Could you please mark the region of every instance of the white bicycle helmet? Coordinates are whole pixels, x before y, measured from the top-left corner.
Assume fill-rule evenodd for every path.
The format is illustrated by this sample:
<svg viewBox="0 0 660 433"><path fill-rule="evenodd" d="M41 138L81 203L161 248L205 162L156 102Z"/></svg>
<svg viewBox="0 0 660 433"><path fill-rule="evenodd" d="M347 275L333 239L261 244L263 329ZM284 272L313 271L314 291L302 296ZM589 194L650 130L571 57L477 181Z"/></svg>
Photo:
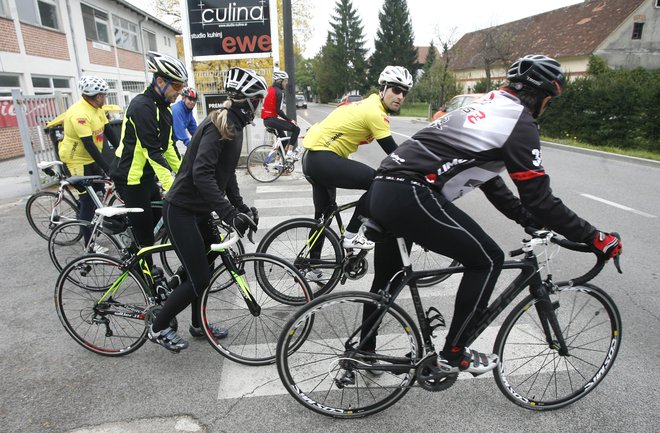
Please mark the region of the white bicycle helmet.
<svg viewBox="0 0 660 433"><path fill-rule="evenodd" d="M284 71L274 71L273 74L273 81L288 80L289 78L288 74Z"/></svg>
<svg viewBox="0 0 660 433"><path fill-rule="evenodd" d="M412 76L406 68L401 66L390 66L385 66L385 69L381 73L378 80L379 85L396 85L409 90L413 85L413 80Z"/></svg>
<svg viewBox="0 0 660 433"><path fill-rule="evenodd" d="M268 86L264 78L252 70L238 67L230 69L224 81L224 87L229 96L236 99L266 97Z"/></svg>
<svg viewBox="0 0 660 433"><path fill-rule="evenodd" d="M89 96L94 96L98 94L107 94L109 90L109 87L106 81L101 78L94 76L83 76L79 82L79 87L82 95Z"/></svg>
<svg viewBox="0 0 660 433"><path fill-rule="evenodd" d="M184 64L178 59L168 55L150 51L147 55L147 67L148 71L154 74L173 81L184 83L188 81L188 75Z"/></svg>

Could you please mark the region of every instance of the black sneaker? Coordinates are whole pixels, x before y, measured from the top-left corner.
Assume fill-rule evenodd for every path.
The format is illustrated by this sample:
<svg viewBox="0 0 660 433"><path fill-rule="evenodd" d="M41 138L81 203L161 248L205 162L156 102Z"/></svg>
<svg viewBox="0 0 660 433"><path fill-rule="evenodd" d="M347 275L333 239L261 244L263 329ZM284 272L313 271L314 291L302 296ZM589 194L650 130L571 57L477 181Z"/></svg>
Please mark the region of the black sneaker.
<svg viewBox="0 0 660 433"><path fill-rule="evenodd" d="M187 341L183 339L170 327L158 332L153 330L153 325L149 326L148 336L149 340L164 347L169 350L177 352L181 350L186 349L189 345Z"/></svg>
<svg viewBox="0 0 660 433"><path fill-rule="evenodd" d="M210 323L209 327L213 336L217 339L222 339L227 337L229 333L228 329L220 326L214 323ZM201 327L197 328L190 325L189 331L192 336L196 338L201 338L205 336L204 330Z"/></svg>
<svg viewBox="0 0 660 433"><path fill-rule="evenodd" d="M478 376L494 369L499 362L497 355L493 354L487 354L465 347L460 357L455 360L448 360L441 354L438 355L437 362L437 368L443 372L448 373L468 372L474 376Z"/></svg>

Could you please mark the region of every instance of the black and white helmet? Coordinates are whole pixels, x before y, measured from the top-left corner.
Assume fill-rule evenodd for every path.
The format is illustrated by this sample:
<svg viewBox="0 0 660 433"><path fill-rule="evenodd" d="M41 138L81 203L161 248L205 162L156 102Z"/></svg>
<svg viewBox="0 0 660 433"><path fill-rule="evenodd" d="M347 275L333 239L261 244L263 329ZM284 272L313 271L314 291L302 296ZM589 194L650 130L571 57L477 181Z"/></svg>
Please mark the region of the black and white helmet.
<svg viewBox="0 0 660 433"><path fill-rule="evenodd" d="M279 71L279 70L273 72L273 81L275 82L283 80L288 80L289 78L288 74L284 71Z"/></svg>
<svg viewBox="0 0 660 433"><path fill-rule="evenodd" d="M556 96L561 95L565 81L565 76L562 70L560 63L554 59L543 55L526 55L513 63L507 71L507 78L511 83L518 82L532 88L540 90L550 96Z"/></svg>
<svg viewBox="0 0 660 433"><path fill-rule="evenodd" d="M89 96L94 96L98 94L107 94L109 90L109 87L107 83L104 79L94 76L83 76L79 82L79 87L82 95Z"/></svg>
<svg viewBox="0 0 660 433"><path fill-rule="evenodd" d="M266 96L268 87L264 78L252 70L238 67L230 69L224 81L224 88L231 98L239 99L248 98L262 98Z"/></svg>
<svg viewBox="0 0 660 433"><path fill-rule="evenodd" d="M381 73L378 80L379 85L396 85L409 90L413 85L413 80L412 76L406 68L401 66L386 66L384 70Z"/></svg>
<svg viewBox="0 0 660 433"><path fill-rule="evenodd" d="M184 64L178 59L169 55L158 53L159 52L150 51L147 55L147 67L148 71L154 74L173 81L184 83L188 81L188 75Z"/></svg>

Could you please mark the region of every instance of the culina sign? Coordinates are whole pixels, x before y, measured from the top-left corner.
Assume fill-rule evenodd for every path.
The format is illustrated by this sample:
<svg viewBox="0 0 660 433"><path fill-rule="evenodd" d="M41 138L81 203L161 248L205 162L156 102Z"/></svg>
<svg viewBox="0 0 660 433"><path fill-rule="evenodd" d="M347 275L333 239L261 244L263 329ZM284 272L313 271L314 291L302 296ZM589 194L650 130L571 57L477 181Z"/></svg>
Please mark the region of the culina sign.
<svg viewBox="0 0 660 433"><path fill-rule="evenodd" d="M187 0L191 45L193 57L206 56L242 55L259 57L272 51L271 34L270 9L268 0L240 0L235 1L221 0Z"/></svg>

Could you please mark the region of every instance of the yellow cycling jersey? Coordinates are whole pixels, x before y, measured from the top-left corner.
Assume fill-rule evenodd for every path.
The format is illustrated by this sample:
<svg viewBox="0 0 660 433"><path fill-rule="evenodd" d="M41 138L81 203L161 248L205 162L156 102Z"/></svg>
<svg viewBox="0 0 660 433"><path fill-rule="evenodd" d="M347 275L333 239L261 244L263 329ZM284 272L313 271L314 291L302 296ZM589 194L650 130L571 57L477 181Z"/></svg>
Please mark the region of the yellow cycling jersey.
<svg viewBox="0 0 660 433"><path fill-rule="evenodd" d="M103 132L105 126L108 122L105 112L102 108L98 109L94 107L82 98L64 113L63 126L64 137L59 145L59 154L61 161L68 165L85 165L94 163L92 156L88 153L83 144L81 138L91 136L95 144L100 152L102 150L104 138Z"/></svg>
<svg viewBox="0 0 660 433"><path fill-rule="evenodd" d="M316 151L321 150L329 150L344 158L357 151L359 145L370 143L371 141L381 139L391 135L389 118L378 94L372 94L367 99L338 107L327 117L319 123L314 125L308 130L304 139L303 146L307 149Z"/></svg>

